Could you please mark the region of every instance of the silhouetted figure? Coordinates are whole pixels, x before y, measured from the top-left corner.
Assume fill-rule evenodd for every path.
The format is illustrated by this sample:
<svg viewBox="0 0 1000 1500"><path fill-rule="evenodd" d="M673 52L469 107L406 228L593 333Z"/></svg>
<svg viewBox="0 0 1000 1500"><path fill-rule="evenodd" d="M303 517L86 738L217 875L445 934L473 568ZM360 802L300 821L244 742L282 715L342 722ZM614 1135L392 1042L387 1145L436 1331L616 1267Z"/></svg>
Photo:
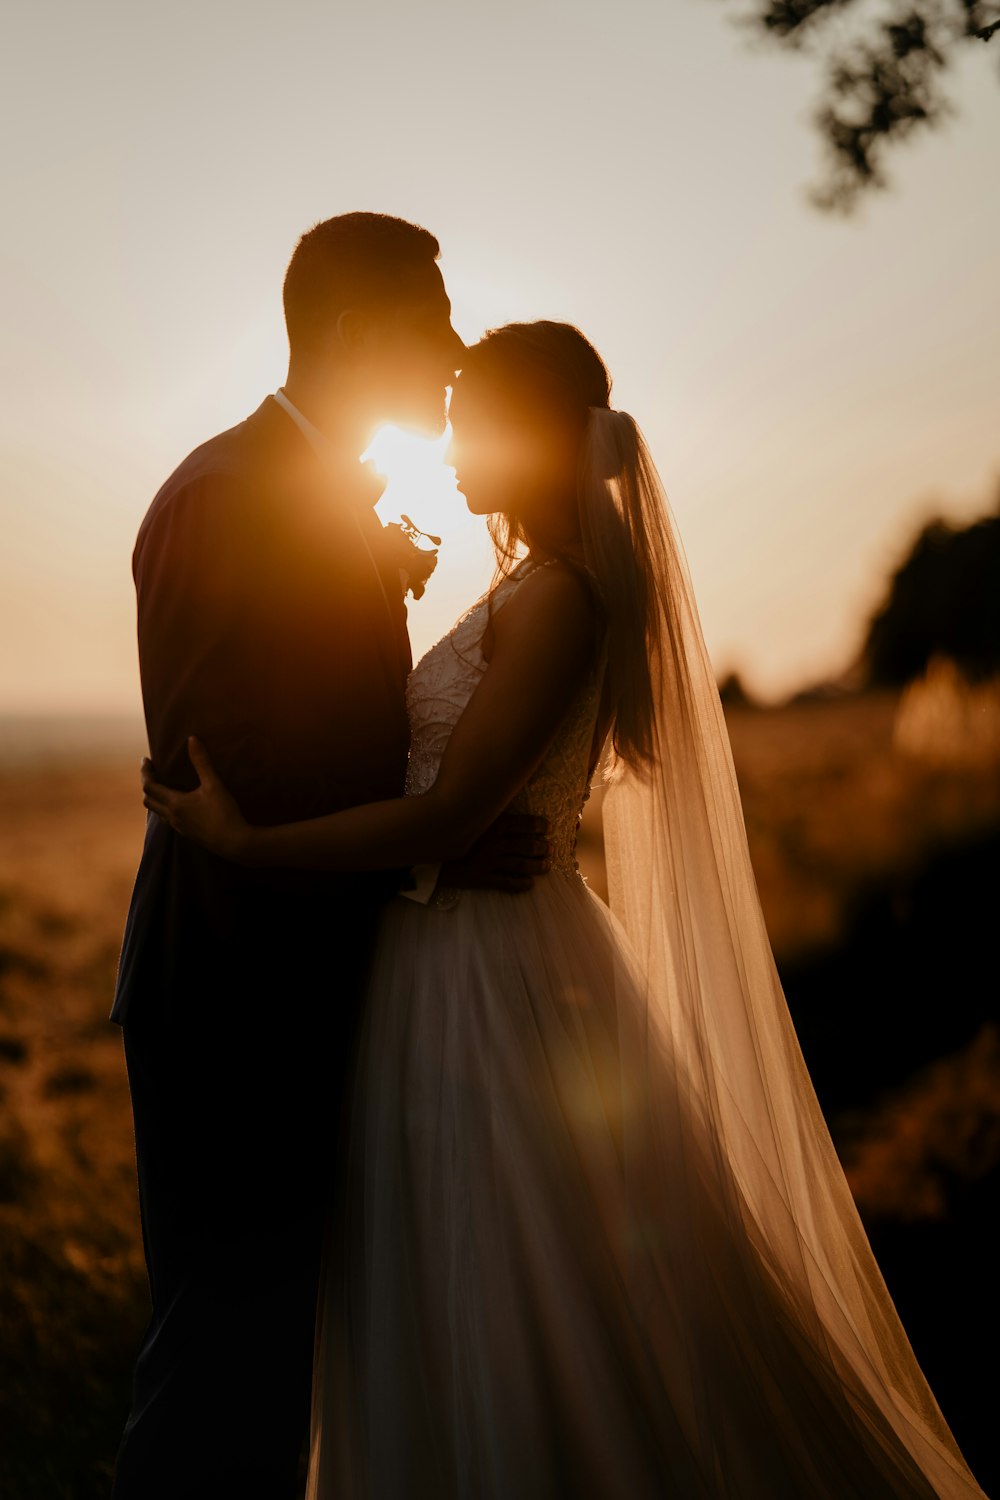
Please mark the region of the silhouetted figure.
<svg viewBox="0 0 1000 1500"><path fill-rule="evenodd" d="M291 1498L307 1424L317 1277L343 1084L379 907L406 872L359 876L240 869L183 840L151 814L127 923L112 1018L122 1024L133 1104L143 1232L153 1311L136 1367L133 1405L117 1460L116 1500ZM382 488L357 460L383 419L442 430L445 393L462 356L429 232L400 221L359 213L323 223L301 238L283 288L291 354L287 385L242 423L196 449L162 486L142 524L134 553L140 667L149 743L157 771L173 786L193 785L185 739L200 733L256 822L296 819L401 792L409 743L403 688L411 661L398 569L379 549L382 529L372 509Z"/></svg>

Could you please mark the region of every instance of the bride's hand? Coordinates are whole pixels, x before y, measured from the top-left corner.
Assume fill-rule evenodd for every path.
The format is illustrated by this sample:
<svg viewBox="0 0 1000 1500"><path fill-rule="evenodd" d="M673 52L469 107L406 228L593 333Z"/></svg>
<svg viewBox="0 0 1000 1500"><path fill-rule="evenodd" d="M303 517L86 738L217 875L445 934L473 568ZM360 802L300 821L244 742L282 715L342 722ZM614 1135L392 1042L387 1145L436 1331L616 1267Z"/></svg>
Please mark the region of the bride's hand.
<svg viewBox="0 0 1000 1500"><path fill-rule="evenodd" d="M216 774L207 753L195 737L188 739L188 753L199 782L198 787L190 792L180 792L155 781L152 762L144 757L141 767L144 805L184 837L202 845L223 858L238 863L248 863L251 830L235 801Z"/></svg>

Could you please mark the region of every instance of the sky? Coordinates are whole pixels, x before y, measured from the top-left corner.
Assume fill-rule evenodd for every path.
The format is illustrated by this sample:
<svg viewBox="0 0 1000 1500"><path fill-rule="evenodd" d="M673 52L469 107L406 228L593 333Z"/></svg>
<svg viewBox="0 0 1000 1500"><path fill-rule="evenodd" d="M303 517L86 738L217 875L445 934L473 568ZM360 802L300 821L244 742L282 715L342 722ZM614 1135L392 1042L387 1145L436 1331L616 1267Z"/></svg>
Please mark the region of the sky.
<svg viewBox="0 0 1000 1500"><path fill-rule="evenodd" d="M129 712L139 705L130 556L136 530L156 489L192 446L247 415L286 373L280 284L297 236L317 220L355 208L389 212L424 223L438 236L456 326L467 342L504 320L549 317L578 323L602 352L615 378L613 403L633 413L648 437L684 539L712 660L769 700L843 668L917 526L937 512L965 521L994 504L1000 476L1000 195L995 191L1000 108L995 46L977 48L949 72L957 117L890 160L893 185L848 222L820 214L805 198L822 160L810 119L820 75L809 58L749 46L726 0L520 0L337 5L317 0L176 0L172 5L38 0L7 17L0 87L0 712ZM481 522L468 516L437 451L382 439L382 462L397 462L379 512L386 521L403 511L444 538L438 573L409 616L416 658L490 581L490 551Z"/></svg>

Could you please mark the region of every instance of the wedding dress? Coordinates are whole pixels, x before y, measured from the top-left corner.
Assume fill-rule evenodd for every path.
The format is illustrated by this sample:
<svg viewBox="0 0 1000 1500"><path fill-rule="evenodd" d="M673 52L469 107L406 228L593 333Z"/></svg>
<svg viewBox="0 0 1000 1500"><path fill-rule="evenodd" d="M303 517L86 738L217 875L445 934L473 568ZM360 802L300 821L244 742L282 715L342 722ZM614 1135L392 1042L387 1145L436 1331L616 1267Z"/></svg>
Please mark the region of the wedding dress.
<svg viewBox="0 0 1000 1500"><path fill-rule="evenodd" d="M759 1173L718 1131L729 1105L733 1137L747 1125L735 1083L723 1103L707 1096L706 1041L680 1035L655 987L674 982L585 883L573 855L588 784L603 669L599 660L514 809L547 816L552 830L552 868L528 893L444 892L428 907L396 897L385 914L368 992L350 1134L345 1213L329 1251L318 1325L308 1500L564 1500L660 1500L981 1496L914 1361L857 1219L819 1111L807 1118L841 1215L834 1227L813 1206L791 1225L781 1163L763 1161ZM488 607L481 600L417 664L407 684L413 743L406 791L430 787L449 735L486 667L479 643ZM656 858L648 847L625 848L611 816L609 855L613 897L629 912L628 863ZM500 611L536 563L526 558L496 589L491 608ZM696 941L729 942L723 915L710 909ZM660 899L680 908L699 894L677 889L660 869ZM796 1090L807 1087L802 1059L789 1054Z"/></svg>

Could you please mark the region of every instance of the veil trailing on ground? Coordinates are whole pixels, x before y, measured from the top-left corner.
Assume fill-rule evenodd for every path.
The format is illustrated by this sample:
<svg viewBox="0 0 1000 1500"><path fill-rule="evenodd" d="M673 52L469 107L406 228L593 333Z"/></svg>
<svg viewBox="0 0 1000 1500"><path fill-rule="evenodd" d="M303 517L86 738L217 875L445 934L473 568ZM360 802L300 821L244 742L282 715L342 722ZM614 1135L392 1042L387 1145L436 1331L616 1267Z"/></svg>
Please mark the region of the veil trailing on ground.
<svg viewBox="0 0 1000 1500"><path fill-rule="evenodd" d="M649 644L655 691L651 762L646 768L620 763L611 769L603 809L611 911L624 927L646 988L645 1034L627 1043L637 1056L622 1055L622 1074L647 1095L639 1113L660 1123L630 1139L626 1121L623 1150L640 1203L658 1181L697 1184L689 1204L679 1205L676 1242L636 1248L637 1275L681 1274L692 1289L690 1315L703 1320L704 1363L718 1387L708 1389L691 1369L691 1423L725 1465L728 1392L723 1370L745 1362L760 1393L761 1445L776 1431L800 1448L798 1474L815 1465L815 1483L797 1494L981 1496L919 1367L870 1248L806 1069L776 970L753 874L728 735L676 523L642 436L628 414L594 407L590 413L581 466L581 513L586 550L605 570L636 541L646 548L655 573L656 623Z"/></svg>

